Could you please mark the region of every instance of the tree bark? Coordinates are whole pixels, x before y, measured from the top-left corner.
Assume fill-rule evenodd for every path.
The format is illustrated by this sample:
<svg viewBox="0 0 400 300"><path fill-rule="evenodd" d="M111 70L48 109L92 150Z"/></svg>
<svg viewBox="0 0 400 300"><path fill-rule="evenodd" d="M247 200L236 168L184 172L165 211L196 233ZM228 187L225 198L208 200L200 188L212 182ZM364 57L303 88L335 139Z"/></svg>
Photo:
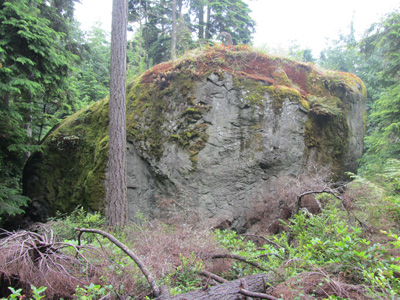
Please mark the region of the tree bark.
<svg viewBox="0 0 400 300"><path fill-rule="evenodd" d="M218 285L209 287L205 289L203 288L183 294L170 297L168 295L164 297L162 292L160 297L156 298L156 300L240 300L244 300L246 296L241 293L241 289L243 289L243 283L246 287L246 292L249 291L256 293L265 293L266 287L268 285L269 277L267 274L258 274L254 275L248 276L238 280L228 282ZM269 298L273 300L273 297Z"/></svg>
<svg viewBox="0 0 400 300"><path fill-rule="evenodd" d="M109 147L109 158L108 165L109 169L107 195L107 207L106 214L111 227L117 227L124 226L126 222L127 209L126 172L126 65L127 31L127 24L128 0L113 0L112 21L110 83Z"/></svg>

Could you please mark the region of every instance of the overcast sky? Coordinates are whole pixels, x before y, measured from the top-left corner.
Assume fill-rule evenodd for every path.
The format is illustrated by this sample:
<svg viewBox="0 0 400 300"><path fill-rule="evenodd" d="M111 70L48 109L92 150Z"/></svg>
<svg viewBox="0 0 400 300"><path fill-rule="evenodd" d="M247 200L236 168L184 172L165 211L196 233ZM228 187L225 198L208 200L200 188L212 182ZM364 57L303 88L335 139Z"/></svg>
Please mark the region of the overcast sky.
<svg viewBox="0 0 400 300"><path fill-rule="evenodd" d="M257 22L256 32L254 36L254 45L259 46L266 45L271 48L287 48L295 39L302 48L312 48L315 56L324 48L327 38L334 39L338 37L339 32L348 34L350 23L353 17L356 31L360 37L371 24L380 20L383 15L400 8L400 0L316 0L245 0L249 5L252 11L252 17ZM82 4L76 4L76 17L86 31L97 21L101 21L105 29L110 30L112 5L112 0L81 0Z"/></svg>

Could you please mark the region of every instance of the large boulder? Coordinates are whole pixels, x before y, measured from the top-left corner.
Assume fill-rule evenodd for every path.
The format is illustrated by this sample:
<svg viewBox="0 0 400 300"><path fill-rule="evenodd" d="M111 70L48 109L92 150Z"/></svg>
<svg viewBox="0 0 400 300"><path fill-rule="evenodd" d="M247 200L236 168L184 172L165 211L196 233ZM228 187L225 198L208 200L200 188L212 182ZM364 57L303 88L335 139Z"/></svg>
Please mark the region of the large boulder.
<svg viewBox="0 0 400 300"><path fill-rule="evenodd" d="M280 211L284 205L273 197L278 182L299 175L312 164L329 169L340 179L346 171L355 171L362 153L366 90L360 79L349 73L322 70L312 65L247 51L243 46L234 48L214 48L192 53L185 58L157 65L129 84L127 95L127 149L128 215L131 220L139 213L149 218L169 218L172 212L178 212L196 221L206 221L214 226L225 224L235 229L245 229L254 210L265 209L271 222L280 217ZM58 211L68 212L81 205L89 210L104 211L108 145L108 98L69 117L50 133L44 142L44 151L33 156L26 165L24 177L24 192L33 200L29 212L34 219L44 220Z"/></svg>

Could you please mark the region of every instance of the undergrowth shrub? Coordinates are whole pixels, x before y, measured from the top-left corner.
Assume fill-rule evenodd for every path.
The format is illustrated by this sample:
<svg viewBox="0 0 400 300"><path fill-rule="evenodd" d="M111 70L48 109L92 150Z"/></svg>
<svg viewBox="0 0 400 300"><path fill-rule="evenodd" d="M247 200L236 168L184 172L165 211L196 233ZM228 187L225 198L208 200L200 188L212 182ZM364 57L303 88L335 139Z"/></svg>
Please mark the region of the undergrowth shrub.
<svg viewBox="0 0 400 300"><path fill-rule="evenodd" d="M247 239L243 236L238 235L236 232L228 230L215 230L214 233L215 238L221 246L227 249L229 253L241 256L251 262L256 262L263 268L268 271L275 270L280 264L282 260L278 258L283 256L283 248L277 249L267 243L259 247L252 241ZM234 261L229 271L224 273L223 277L227 279L235 279L249 275L260 273L262 270L259 269L247 263L238 261Z"/></svg>
<svg viewBox="0 0 400 300"><path fill-rule="evenodd" d="M74 240L76 236L75 228L95 228L99 229L105 226L107 222L105 218L101 216L100 212L89 213L84 210L83 207L77 207L69 216L58 215L47 223L45 227L52 229L58 240ZM93 240L93 234L85 235L85 239L89 242Z"/></svg>
<svg viewBox="0 0 400 300"><path fill-rule="evenodd" d="M395 226L398 231L400 228L400 160L394 159L389 159L383 166L382 172L373 174L373 176L364 177L353 174L349 174L353 180L349 187L349 195L353 198L353 202L360 208L359 210L365 217L371 225L381 229L388 229Z"/></svg>
<svg viewBox="0 0 400 300"><path fill-rule="evenodd" d="M169 285L173 294L179 291L187 291L198 287L201 279L197 272L202 268L214 273L220 274L227 271L231 265L229 261L213 260L209 259L209 255L219 253L226 252L213 238L212 233L207 229L195 229L190 225L183 223L176 225L168 225L159 221L149 222L142 222L145 225L131 224L125 231L127 242L136 254L140 256L146 266L148 266L153 275L162 283Z"/></svg>
<svg viewBox="0 0 400 300"><path fill-rule="evenodd" d="M169 286L171 295L174 295L188 292L192 290L196 289L200 286L201 280L198 273L204 269L203 261L198 259L192 251L191 257L186 257L180 254L181 265L174 270L167 274L160 282L161 284Z"/></svg>
<svg viewBox="0 0 400 300"><path fill-rule="evenodd" d="M139 256L159 283L168 285L172 294L188 291L199 287L201 279L198 273L205 268L211 272L220 273L229 269L230 263L223 261L214 261L208 258L207 254L219 253L224 251L214 240L210 231L206 229L196 229L186 224L168 225L158 221L149 222L139 212L136 217L136 222L129 224L122 230L112 234ZM74 299L98 299L101 294L112 289L115 294L125 297L145 297L149 292L149 286L144 276L134 262L119 248L104 237L90 233L85 233L80 236L80 245L86 245L79 249L82 260L88 264L80 267L82 282L77 278L74 287ZM97 228L105 230L106 222L99 213L87 213L81 208L77 208L72 214L66 217L56 218L45 224L34 229L45 234L54 233L55 240L72 245L62 250L63 255L74 257L78 244L75 228ZM95 270L101 270L101 274Z"/></svg>
<svg viewBox="0 0 400 300"><path fill-rule="evenodd" d="M398 235L399 195L400 163L392 162L376 183L354 175L354 180L341 195L327 188L328 193L308 193L305 203L293 200L289 206L294 207L299 203L304 204L297 214L282 222L282 230L278 235L261 236L255 241L251 235L240 235L233 231L221 230L198 229L181 222L176 225L168 225L159 221L150 222L138 212L136 222L113 234L136 254L149 269L159 285L167 285L172 295L183 293L201 287L200 270L206 270L228 279L235 279L261 272L271 273L271 288L266 291L278 298L291 299L394 299L400 295L400 239ZM68 259L78 268L74 274L76 280L72 281L68 291L72 299L98 299L111 293L116 297L126 298L131 297L144 298L149 295L149 285L138 267L123 251L108 240L100 236L86 233L82 234L80 243L87 246L78 249L80 254L76 256L78 244L74 227L99 228L105 230L106 222L98 213L91 214L78 207L70 216L55 219L37 231L52 237L50 228L54 231L57 243L62 240L70 246L59 248L55 254L68 258L56 262L64 268L69 268ZM1 270L9 269L11 273L18 269L7 262L11 261L1 247L0 253ZM212 259L214 254L233 254L244 258L256 266L238 260L226 259ZM321 180L315 179L307 184L311 189L321 191ZM46 285L29 277L37 274L30 270L24 280L45 287ZM284 195L288 199L298 192L298 185ZM44 293L52 292L49 287ZM19 292L15 288L13 296ZM313 211L310 207L319 208Z"/></svg>
<svg viewBox="0 0 400 300"><path fill-rule="evenodd" d="M98 299L106 296L112 292L113 290L113 286L111 285L101 286L100 284L96 285L92 283L89 285L84 285L83 287L77 286L75 294L75 298L81 300L89 300Z"/></svg>
<svg viewBox="0 0 400 300"><path fill-rule="evenodd" d="M280 234L264 237L268 242L261 246L257 246L246 237L238 235L231 231L215 231L214 234L221 245L233 254L237 254L257 263L267 270L272 271L274 286L284 285L281 289L277 288L276 291L285 291L283 299L306 299L319 298L318 293L325 293L326 299L385 299L392 299L400 294L400 257L390 254L400 248L400 241L398 236L391 232L384 232L386 243L372 242L364 222L355 217L354 212L345 209L344 198L339 198L325 193L318 196L316 200L320 202L322 209L319 214L312 214L306 209L302 209L291 219L284 224L289 229ZM240 263L235 263L231 272L237 271L235 275L239 277L261 271ZM308 288L307 298L304 293ZM292 239L287 239L290 234Z"/></svg>
<svg viewBox="0 0 400 300"><path fill-rule="evenodd" d="M31 297L27 298L26 299L26 295L22 293L23 289L22 288L16 289L9 287L10 292L11 292L9 296L6 298L1 298L0 300L5 300L20 299L39 300L45 298L44 292L46 291L47 287L43 287L37 288L33 285L30 286L30 291Z"/></svg>

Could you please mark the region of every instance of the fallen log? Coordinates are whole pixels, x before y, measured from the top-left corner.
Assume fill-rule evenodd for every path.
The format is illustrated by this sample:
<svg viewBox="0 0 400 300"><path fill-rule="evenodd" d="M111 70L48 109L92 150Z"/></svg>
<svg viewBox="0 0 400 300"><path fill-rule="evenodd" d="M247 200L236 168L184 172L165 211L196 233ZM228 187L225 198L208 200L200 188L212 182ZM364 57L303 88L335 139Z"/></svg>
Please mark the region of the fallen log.
<svg viewBox="0 0 400 300"><path fill-rule="evenodd" d="M183 294L170 297L168 294L161 292L161 296L160 296L154 300L244 300L247 296L241 292L245 284L246 292L249 291L256 293L265 293L266 289L269 284L270 277L266 274L257 274L241 278L241 279L228 282L219 285L203 288ZM268 299L275 299L272 296Z"/></svg>

